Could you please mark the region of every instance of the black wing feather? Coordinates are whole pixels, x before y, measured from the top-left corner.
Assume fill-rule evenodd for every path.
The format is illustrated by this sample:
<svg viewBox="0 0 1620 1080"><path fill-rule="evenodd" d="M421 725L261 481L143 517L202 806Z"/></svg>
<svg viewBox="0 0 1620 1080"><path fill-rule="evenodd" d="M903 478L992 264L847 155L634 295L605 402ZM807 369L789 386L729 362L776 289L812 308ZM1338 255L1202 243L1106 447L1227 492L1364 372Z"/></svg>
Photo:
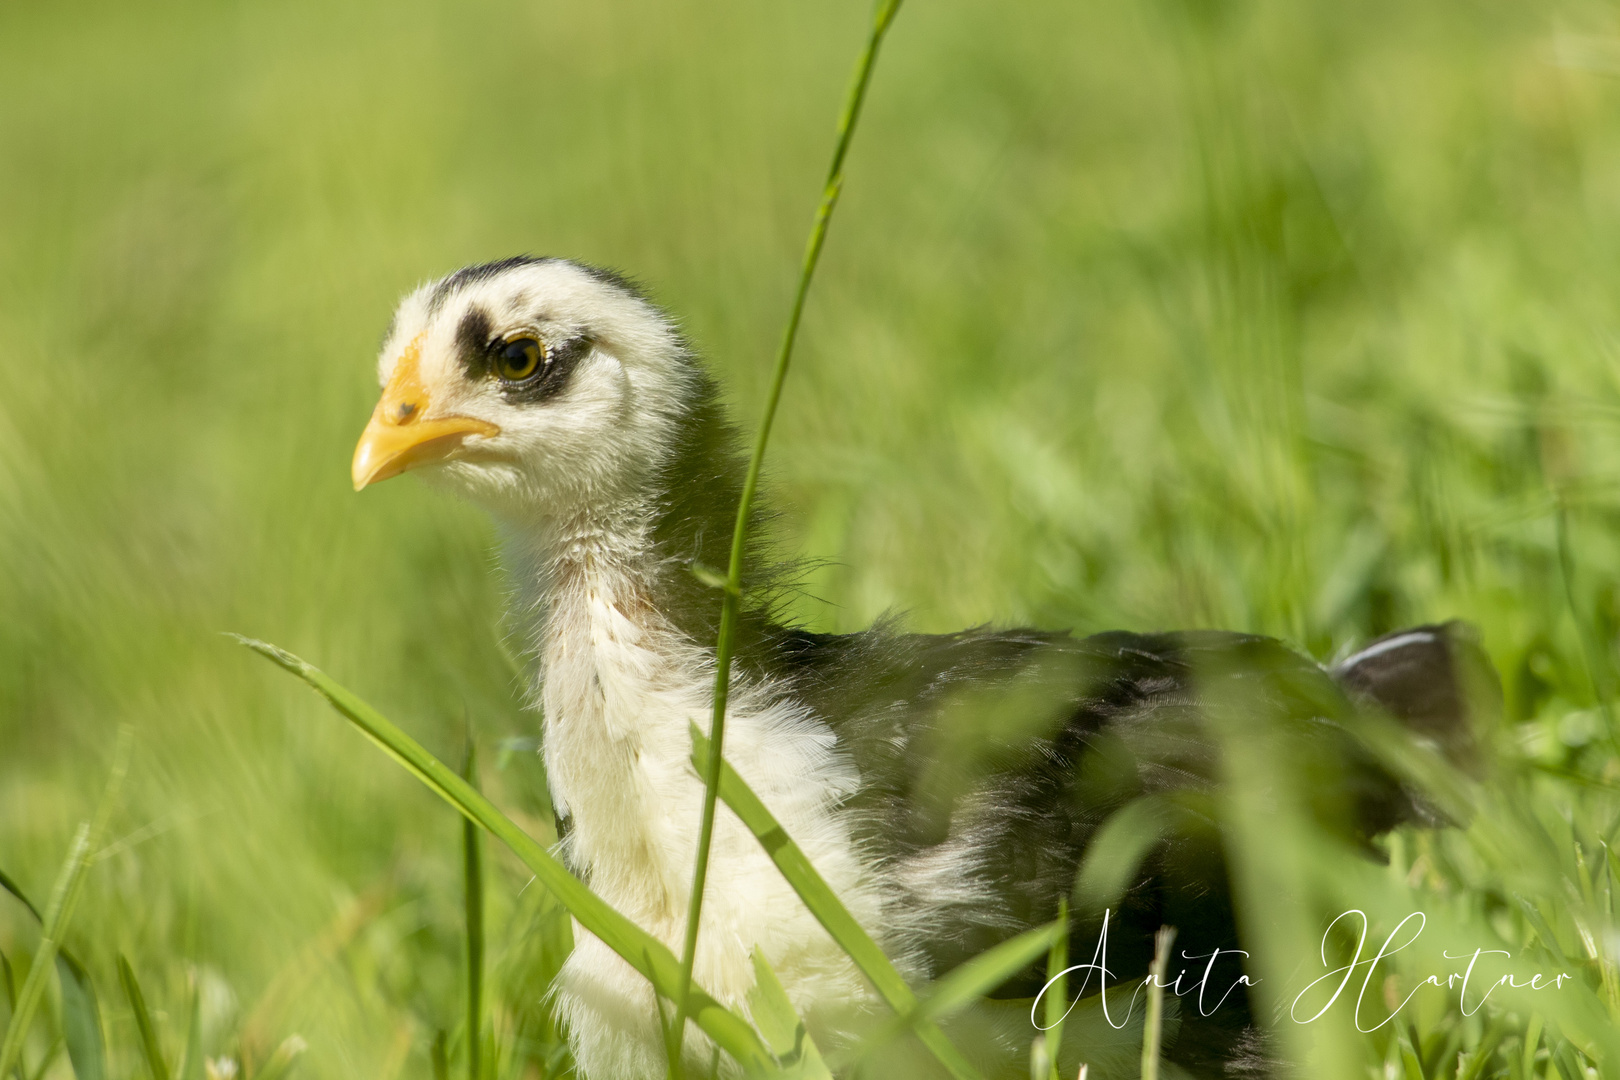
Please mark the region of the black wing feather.
<svg viewBox="0 0 1620 1080"><path fill-rule="evenodd" d="M1451 750L1468 745L1468 710L1456 671L1476 666L1459 630L1423 627L1407 642L1375 644L1330 672L1271 638L1215 631L1145 634L1113 632L1082 638L1048 631L976 629L948 635L899 634L883 627L858 635L821 635L786 630L776 644L796 694L829 722L862 774L862 788L848 805L863 842L883 859L895 881L909 881L907 870L949 854L992 902L954 905L921 894L900 901L930 908L925 933L891 947L919 958L928 975L939 975L1012 934L1052 919L1098 829L1118 810L1144 794L1173 798L1188 811L1150 853L1109 919L1109 965L1122 983L1142 977L1151 959L1154 934L1161 925L1176 925L1183 946L1197 953L1240 948L1224 852L1217 823L1195 808L1222 781L1222 757L1212 718L1237 715L1239 723L1270 723L1291 745L1316 822L1351 845L1370 849L1370 839L1406 821L1426 819L1420 801L1381 768L1353 733L1359 711L1373 703ZM1256 1038L1241 990L1209 1018L1188 1014L1168 1055L1186 1068L1222 1070L1247 1054ZM1097 941L1102 912L1076 908L1071 929L1076 948ZM1044 982L1043 970L1033 967L1001 988L997 996L1031 997ZM1223 968L1228 984L1241 972L1235 958Z"/></svg>

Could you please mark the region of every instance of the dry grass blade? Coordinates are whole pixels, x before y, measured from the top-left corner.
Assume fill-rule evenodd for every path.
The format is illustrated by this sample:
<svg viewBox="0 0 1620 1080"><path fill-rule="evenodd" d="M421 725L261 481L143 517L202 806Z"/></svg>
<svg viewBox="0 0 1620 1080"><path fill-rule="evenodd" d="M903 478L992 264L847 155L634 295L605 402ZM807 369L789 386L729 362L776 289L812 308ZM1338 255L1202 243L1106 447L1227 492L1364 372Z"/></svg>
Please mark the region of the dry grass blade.
<svg viewBox="0 0 1620 1080"><path fill-rule="evenodd" d="M241 643L308 683L368 738L454 808L505 843L584 928L608 945L667 997L673 995L679 979L679 963L668 948L594 894L530 836L452 770L368 704L315 667L273 645L239 636ZM751 1025L705 992L694 987L692 1019L747 1071L760 1072L771 1067L771 1057Z"/></svg>

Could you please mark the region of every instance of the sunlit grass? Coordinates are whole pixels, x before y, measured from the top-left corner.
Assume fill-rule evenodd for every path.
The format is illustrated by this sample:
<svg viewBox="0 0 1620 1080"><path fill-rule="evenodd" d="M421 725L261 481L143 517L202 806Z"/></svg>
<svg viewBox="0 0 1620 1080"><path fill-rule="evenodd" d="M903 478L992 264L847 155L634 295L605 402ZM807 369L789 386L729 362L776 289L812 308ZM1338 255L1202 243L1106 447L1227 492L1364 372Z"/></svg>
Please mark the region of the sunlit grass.
<svg viewBox="0 0 1620 1080"><path fill-rule="evenodd" d="M43 899L105 785L119 723L137 732L129 779L65 943L86 963L106 1018L110 1076L140 1075L146 1058L116 967L127 956L168 1063L184 1059L195 992L203 1056L313 1076L433 1076L436 1039L465 1067L460 837L454 817L218 631L242 629L317 659L448 761L473 727L491 799L544 845L551 814L532 752L498 748L538 726L498 642L502 596L490 528L475 514L410 481L353 497L344 464L373 392L370 357L394 299L411 284L470 260L534 249L618 265L651 284L726 380L743 419L755 417L865 2L831 10L761 5L265 4L221 8L179 1L138 7L9 5L0 16L0 867ZM985 6L915 2L886 54L766 469L788 546L819 559L797 610L821 629L856 629L895 606L923 630L1013 620L1087 629L1217 625L1280 634L1321 657L1401 623L1457 615L1477 622L1508 686L1507 778L1467 829L1396 837L1389 868L1342 868L1335 903L1430 913L1453 953L1496 940L1577 966L1591 983L1553 1019L1491 1026L1438 1004L1349 1046L1379 1068L1451 1075L1460 1050L1489 1075L1558 1076L1613 1009L1613 760L1605 729L1620 618L1613 250L1620 250L1612 15L1592 6L1151 4ZM567 1063L539 995L568 945L566 918L520 863L492 847L487 871L489 1024L506 1070L553 1075ZM22 906L0 906L0 941L22 987L41 939ZM25 1056L41 1062L66 1011L52 990Z"/></svg>

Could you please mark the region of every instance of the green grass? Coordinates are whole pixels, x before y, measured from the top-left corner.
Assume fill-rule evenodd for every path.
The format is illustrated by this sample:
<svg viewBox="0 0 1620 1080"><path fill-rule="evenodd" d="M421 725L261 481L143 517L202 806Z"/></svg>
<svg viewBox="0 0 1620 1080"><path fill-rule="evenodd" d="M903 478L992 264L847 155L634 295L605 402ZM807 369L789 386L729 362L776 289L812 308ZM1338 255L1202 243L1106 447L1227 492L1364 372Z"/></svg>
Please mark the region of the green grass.
<svg viewBox="0 0 1620 1080"><path fill-rule="evenodd" d="M1321 1059L1454 1075L1455 1053L1495 1045L1481 1076L1546 1075L1604 1038L1615 1007L1611 859L1620 778L1606 728L1620 626L1620 418L1615 303L1620 245L1620 25L1599 5L1271 5L1225 1L996 6L912 0L885 47L765 468L786 544L816 559L798 614L821 629L855 629L896 606L921 630L1020 620L1086 630L1211 625L1278 633L1321 657L1401 623L1457 615L1479 623L1509 691L1508 776L1466 831L1396 837L1390 867L1249 867L1268 934L1319 934L1318 911L1352 899L1390 927L1420 905L1451 952L1503 940L1570 961L1591 989L1566 992L1538 1023L1528 994L1497 1027L1437 1004L1362 1040L1325 1021L1304 1029ZM127 956L169 1063L184 1059L195 986L202 1053L312 1077L432 1076L435 1034L466 1067L461 836L457 819L293 684L219 635L237 629L307 655L450 761L473 726L489 797L544 844L551 821L537 762L500 741L536 734L499 635L501 588L484 519L410 479L353 496L345 465L374 395L373 348L401 291L461 263L529 249L616 265L646 280L724 377L743 421L756 418L867 5L197 3L10 5L0 14L0 584L0 868L42 899L103 792L121 723L136 731L129 778L65 939L100 993L111 1076L140 1075L146 1057L116 967ZM569 944L559 907L514 857L491 845L486 877L489 1067L551 1076L564 1062L539 993ZM0 945L23 987L40 940L21 905L0 907ZM1268 873L1333 887L1273 913ZM37 1065L63 1023L54 988L24 1055Z"/></svg>

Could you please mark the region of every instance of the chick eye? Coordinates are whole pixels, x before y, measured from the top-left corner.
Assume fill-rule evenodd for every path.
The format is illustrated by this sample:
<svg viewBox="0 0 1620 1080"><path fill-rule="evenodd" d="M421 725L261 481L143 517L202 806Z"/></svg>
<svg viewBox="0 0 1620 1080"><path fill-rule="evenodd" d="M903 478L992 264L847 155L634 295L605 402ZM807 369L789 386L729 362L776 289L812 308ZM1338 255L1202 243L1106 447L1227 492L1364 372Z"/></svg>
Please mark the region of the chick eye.
<svg viewBox="0 0 1620 1080"><path fill-rule="evenodd" d="M499 345L495 355L495 371L502 380L510 382L522 381L533 375L546 358L546 350L536 339L529 337L518 337Z"/></svg>

